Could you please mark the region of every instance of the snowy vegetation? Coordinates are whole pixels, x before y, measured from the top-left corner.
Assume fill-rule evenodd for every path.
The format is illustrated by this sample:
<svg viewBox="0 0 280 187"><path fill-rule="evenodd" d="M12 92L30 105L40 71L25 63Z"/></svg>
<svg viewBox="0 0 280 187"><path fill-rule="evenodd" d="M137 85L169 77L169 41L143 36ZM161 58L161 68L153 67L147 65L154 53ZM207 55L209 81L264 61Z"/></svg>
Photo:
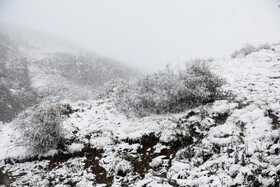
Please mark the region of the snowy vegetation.
<svg viewBox="0 0 280 187"><path fill-rule="evenodd" d="M37 105L33 107L29 108L23 112L14 120L13 125L19 130L22 135L21 140L21 144L27 147L35 154L41 154L45 153L50 150L58 148L58 145L62 145L64 142L64 138L63 130L61 126L62 121L65 116L70 114L73 112L69 104L56 104L42 103L44 104Z"/></svg>
<svg viewBox="0 0 280 187"><path fill-rule="evenodd" d="M0 151L0 186L129 186L133 187L174 186L261 186L270 187L279 186L280 166L280 81L280 45L264 45L257 48L248 45L235 54L236 58L218 59L207 62L201 59L187 64L186 68L179 70L167 69L163 71L138 78L131 80L135 72L105 58L87 54L73 53L68 50L42 50L34 41L28 44L23 40L11 42L6 36L1 38L0 33L0 82ZM3 116L10 116L11 123L3 122ZM94 90L104 90L96 99ZM63 45L54 49L62 49Z"/></svg>
<svg viewBox="0 0 280 187"><path fill-rule="evenodd" d="M120 81L117 87L116 82L112 82L111 87L107 86L107 90L115 90L115 104L118 109L128 115L132 114L141 117L153 114L176 113L184 111L187 109L215 101L216 99L221 97L222 93L221 89L220 89L224 82L223 79L212 73L204 60L197 60L194 62L188 63L186 69L175 72L175 71L168 69L160 72L145 76L142 78L131 83L127 83Z"/></svg>
<svg viewBox="0 0 280 187"><path fill-rule="evenodd" d="M267 44L262 44L257 47L254 46L250 44L247 44L239 50L237 50L230 56L233 58L235 58L239 56L243 57L248 55L254 52L256 52L262 49L270 50L272 49L270 45L266 43Z"/></svg>

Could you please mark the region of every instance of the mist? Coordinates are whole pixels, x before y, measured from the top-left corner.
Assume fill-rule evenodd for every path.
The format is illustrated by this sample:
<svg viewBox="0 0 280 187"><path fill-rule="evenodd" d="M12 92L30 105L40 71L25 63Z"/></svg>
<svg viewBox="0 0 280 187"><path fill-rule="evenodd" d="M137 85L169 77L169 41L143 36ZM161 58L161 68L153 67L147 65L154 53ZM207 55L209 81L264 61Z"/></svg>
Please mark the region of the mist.
<svg viewBox="0 0 280 187"><path fill-rule="evenodd" d="M0 186L83 186L87 187L106 186L122 187L152 186L279 186L280 164L280 88L280 0L17 0L0 0Z"/></svg>
<svg viewBox="0 0 280 187"><path fill-rule="evenodd" d="M14 24L46 32L58 36L75 43L92 51L112 58L136 68L148 71L154 71L163 68L166 64L183 62L194 58L227 57L235 50L247 43L255 45L263 43L276 43L280 41L280 15L279 0L237 0L233 1L217 0L210 1L202 0L192 0L188 1L178 0L105 0L84 0L80 1L70 0L50 1L36 0L1 0L0 5L0 22Z"/></svg>

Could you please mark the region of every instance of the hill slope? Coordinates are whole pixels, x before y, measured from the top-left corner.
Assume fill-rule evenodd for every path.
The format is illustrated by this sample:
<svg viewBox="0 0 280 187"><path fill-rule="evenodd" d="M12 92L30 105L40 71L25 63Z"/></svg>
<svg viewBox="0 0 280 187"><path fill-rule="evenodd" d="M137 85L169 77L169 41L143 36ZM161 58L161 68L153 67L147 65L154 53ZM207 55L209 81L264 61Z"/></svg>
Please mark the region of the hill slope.
<svg viewBox="0 0 280 187"><path fill-rule="evenodd" d="M212 65L216 72L228 81L224 88L232 92L236 97L226 100L219 100L211 104L192 109L179 114L167 115L158 115L142 118L128 118L116 111L110 99L71 103L74 112L62 123L67 133L66 138L68 142L64 152L60 152L53 157L49 156L52 152L38 159L23 147L19 146L14 147L18 136L15 130L8 124L2 127L0 135L0 147L2 151L1 158L0 183L15 186L60 186L64 185L75 186L191 186L275 186L279 185L280 166L280 121L280 45L273 45L271 50L262 50L250 54L246 56L233 59L212 61Z"/></svg>
<svg viewBox="0 0 280 187"><path fill-rule="evenodd" d="M19 27L6 25L0 25L0 78L1 82L0 114L1 112L0 121L6 122L10 121L21 111L43 100L62 100L67 99L72 100L76 100L93 98L95 94L104 83L113 79L128 79L133 76L137 76L137 72L114 60L91 53L72 44L55 37L36 31L25 29Z"/></svg>
<svg viewBox="0 0 280 187"><path fill-rule="evenodd" d="M4 34L0 32L0 115L0 121L9 121L14 118L17 114L26 108L33 105L37 102L37 96L36 92L32 88L31 83L31 79L29 75L28 62L22 53L18 49L16 45Z"/></svg>

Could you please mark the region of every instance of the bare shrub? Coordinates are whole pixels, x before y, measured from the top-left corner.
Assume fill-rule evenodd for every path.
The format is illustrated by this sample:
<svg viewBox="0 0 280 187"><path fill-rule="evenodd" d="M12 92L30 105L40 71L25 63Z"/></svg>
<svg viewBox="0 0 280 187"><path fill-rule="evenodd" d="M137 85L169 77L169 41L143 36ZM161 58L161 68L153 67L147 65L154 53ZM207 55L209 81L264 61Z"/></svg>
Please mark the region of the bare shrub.
<svg viewBox="0 0 280 187"><path fill-rule="evenodd" d="M69 104L48 104L44 103L46 104L37 105L28 109L21 113L18 117L13 123L16 127L21 132L22 136L22 141L23 145L27 146L33 153L37 154L41 154L58 147L58 145L62 145L64 137L62 127L61 129L61 124L64 115L68 115L73 112Z"/></svg>
<svg viewBox="0 0 280 187"><path fill-rule="evenodd" d="M116 89L115 100L115 104L119 110L130 116L132 114L141 117L153 114L175 113L184 111L188 108L194 107L214 101L221 93L220 88L225 81L210 71L210 69L206 64L206 62L200 61L196 61L187 66L186 70L180 70L177 72L171 71L170 69L149 75L131 83L127 83L124 87L123 85Z"/></svg>

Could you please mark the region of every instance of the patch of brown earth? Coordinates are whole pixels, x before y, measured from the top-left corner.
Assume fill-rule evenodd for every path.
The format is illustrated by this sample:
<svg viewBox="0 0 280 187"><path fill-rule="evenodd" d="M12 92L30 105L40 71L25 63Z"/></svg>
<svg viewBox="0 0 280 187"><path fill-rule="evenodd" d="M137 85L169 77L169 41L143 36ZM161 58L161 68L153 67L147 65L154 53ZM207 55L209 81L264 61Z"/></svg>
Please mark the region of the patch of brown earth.
<svg viewBox="0 0 280 187"><path fill-rule="evenodd" d="M111 186L113 182L113 177L111 176L108 177L105 169L99 165L99 161L102 157L103 150L99 150L94 148L87 147L83 149L83 151L85 154L86 157L84 169L90 168L93 174L96 175L95 182L98 184L106 184L107 186Z"/></svg>
<svg viewBox="0 0 280 187"><path fill-rule="evenodd" d="M10 177L8 173L4 173L1 168L0 171L0 185L2 185L7 186L7 187L11 185L14 180L12 177Z"/></svg>

